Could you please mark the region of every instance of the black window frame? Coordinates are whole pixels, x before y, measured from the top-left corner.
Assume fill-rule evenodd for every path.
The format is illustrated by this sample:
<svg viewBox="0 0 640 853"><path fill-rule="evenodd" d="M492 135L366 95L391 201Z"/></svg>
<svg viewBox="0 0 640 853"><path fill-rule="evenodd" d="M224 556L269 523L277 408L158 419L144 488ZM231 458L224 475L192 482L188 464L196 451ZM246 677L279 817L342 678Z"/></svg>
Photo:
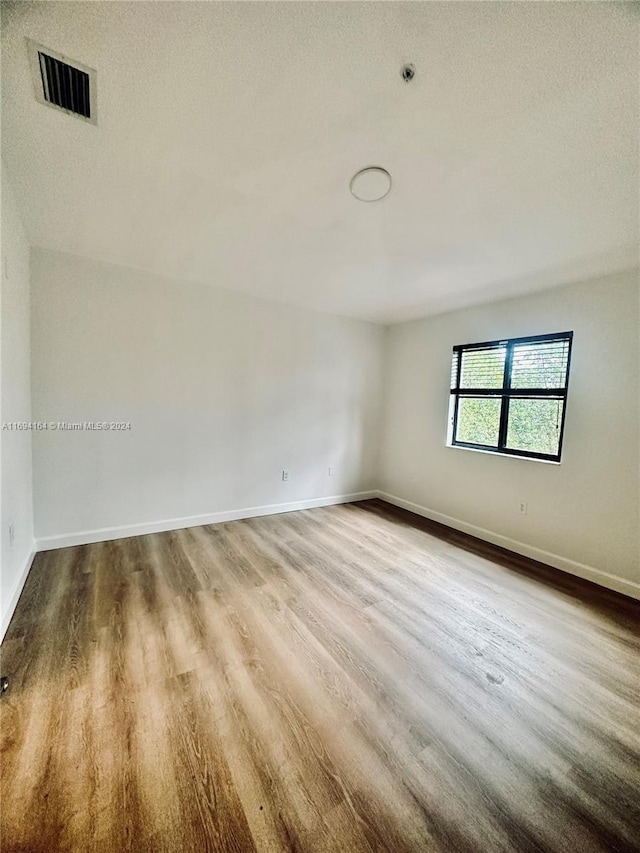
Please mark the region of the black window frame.
<svg viewBox="0 0 640 853"><path fill-rule="evenodd" d="M556 462L561 461L564 434L573 338L573 331L495 340L454 346L452 353L452 368L454 355L458 352L457 363L457 373L454 387L450 387L450 397L454 399L453 412L451 420L451 433L450 446L479 450L496 454ZM509 408L511 399L542 399L563 400L562 415L557 455L509 448L506 445L509 421ZM559 388L511 388L513 349L515 345L543 343L559 340L568 341L567 364L564 387ZM490 399L500 399L501 403L497 446L478 444L456 440L459 404L460 399L464 397ZM504 373L502 386L497 388L460 388L463 351L506 347Z"/></svg>

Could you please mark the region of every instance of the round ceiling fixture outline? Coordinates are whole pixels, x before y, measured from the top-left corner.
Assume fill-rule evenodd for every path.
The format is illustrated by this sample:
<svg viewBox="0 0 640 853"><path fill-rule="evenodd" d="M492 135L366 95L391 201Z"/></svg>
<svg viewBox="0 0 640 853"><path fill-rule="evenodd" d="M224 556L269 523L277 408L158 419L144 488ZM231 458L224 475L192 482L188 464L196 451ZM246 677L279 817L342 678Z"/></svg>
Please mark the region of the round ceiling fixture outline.
<svg viewBox="0 0 640 853"><path fill-rule="evenodd" d="M352 178L349 185L351 194L358 200L369 203L379 201L385 198L390 193L392 186L392 179L390 173L382 167L378 166L368 166L357 172Z"/></svg>

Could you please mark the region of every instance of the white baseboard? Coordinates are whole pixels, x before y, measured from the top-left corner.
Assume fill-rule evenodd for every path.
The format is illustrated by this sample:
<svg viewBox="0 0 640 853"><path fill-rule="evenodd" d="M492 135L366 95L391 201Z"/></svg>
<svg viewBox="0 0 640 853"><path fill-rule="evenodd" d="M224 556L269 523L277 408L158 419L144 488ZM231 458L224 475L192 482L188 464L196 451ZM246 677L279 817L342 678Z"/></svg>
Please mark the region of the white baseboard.
<svg viewBox="0 0 640 853"><path fill-rule="evenodd" d="M35 543L32 543L31 551L17 579L13 590L8 600L4 605L4 610L0 624L0 643L2 642L8 629L12 617L14 613L36 553Z"/></svg>
<svg viewBox="0 0 640 853"><path fill-rule="evenodd" d="M293 502L267 505L213 513L148 522L130 525L75 532L47 537L36 538L36 551L42 551L105 541L216 523L295 511L310 508L320 507L370 499L378 496L378 492L374 490L364 492L317 498Z"/></svg>
<svg viewBox="0 0 640 853"><path fill-rule="evenodd" d="M640 600L640 584L596 568L521 542L420 505L383 491L373 490L363 492L253 507L123 526L76 532L36 539L35 548L27 561L0 625L0 639L4 636L21 592L36 551L42 551L204 525L313 508L365 500L377 497L388 503L408 510L421 516L548 565L615 591Z"/></svg>
<svg viewBox="0 0 640 853"><path fill-rule="evenodd" d="M640 599L640 584L596 568L518 541L436 511L382 491L378 491L378 496L381 500L410 511L421 516L499 546L523 556L527 557L634 598Z"/></svg>

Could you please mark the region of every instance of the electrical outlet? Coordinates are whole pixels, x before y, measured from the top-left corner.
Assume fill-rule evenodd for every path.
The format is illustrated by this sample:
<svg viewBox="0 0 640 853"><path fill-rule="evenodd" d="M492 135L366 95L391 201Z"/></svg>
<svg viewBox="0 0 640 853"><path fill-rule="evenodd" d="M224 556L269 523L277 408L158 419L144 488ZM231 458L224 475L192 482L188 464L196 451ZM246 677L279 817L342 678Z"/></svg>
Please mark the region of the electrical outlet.
<svg viewBox="0 0 640 853"><path fill-rule="evenodd" d="M289 481L289 471L283 469L282 472L282 481L285 482Z"/></svg>
<svg viewBox="0 0 640 853"><path fill-rule="evenodd" d="M528 505L526 501L520 501L519 504L519 513L527 515Z"/></svg>
<svg viewBox="0 0 640 853"><path fill-rule="evenodd" d="M15 537L15 524L11 523L8 528L8 532L9 544L10 547L13 546L14 541Z"/></svg>
<svg viewBox="0 0 640 853"><path fill-rule="evenodd" d="M335 468L331 466L329 466L328 469L328 475L329 477L333 477L335 473Z"/></svg>

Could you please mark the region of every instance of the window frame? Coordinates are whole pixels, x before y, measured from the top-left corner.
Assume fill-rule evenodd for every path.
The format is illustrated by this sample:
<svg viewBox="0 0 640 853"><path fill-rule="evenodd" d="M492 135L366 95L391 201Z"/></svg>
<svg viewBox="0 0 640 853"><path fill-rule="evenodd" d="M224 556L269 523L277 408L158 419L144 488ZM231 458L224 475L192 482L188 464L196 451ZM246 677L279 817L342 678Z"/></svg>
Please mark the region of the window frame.
<svg viewBox="0 0 640 853"><path fill-rule="evenodd" d="M560 463L562 453L571 362L573 335L573 330L555 333L495 340L454 346L452 352L452 360L455 353L458 353L455 387L450 388L450 432L448 446L477 450L493 454ZM509 423L509 409L511 399L542 399L561 400L563 404L557 455L518 449L511 449L506 446ZM567 341L568 345L566 374L564 386L560 388L529 388L511 389L511 380L513 361L513 350L516 345L544 343L558 340ZM500 399L500 415L497 446L486 445L455 440L458 422L459 400L464 398ZM460 388L463 351L506 347L503 383L500 388Z"/></svg>

